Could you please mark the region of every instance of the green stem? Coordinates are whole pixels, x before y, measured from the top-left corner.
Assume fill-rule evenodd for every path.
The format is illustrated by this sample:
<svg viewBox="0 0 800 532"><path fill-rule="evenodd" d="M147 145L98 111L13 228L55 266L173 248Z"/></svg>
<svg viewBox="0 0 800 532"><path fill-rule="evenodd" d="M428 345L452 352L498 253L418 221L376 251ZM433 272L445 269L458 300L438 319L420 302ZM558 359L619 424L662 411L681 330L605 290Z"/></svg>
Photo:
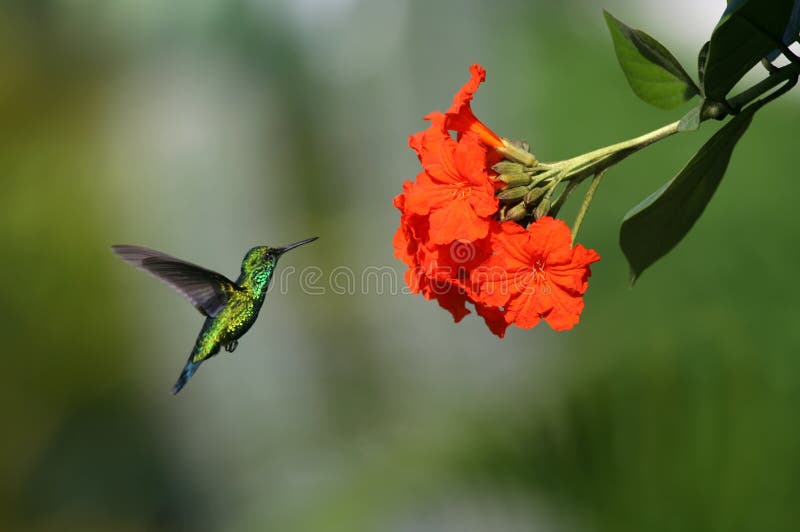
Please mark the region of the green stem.
<svg viewBox="0 0 800 532"><path fill-rule="evenodd" d="M595 193L606 170L601 170L594 176L581 205L572 228L572 243L574 243L583 220Z"/></svg>
<svg viewBox="0 0 800 532"><path fill-rule="evenodd" d="M668 137L678 132L679 120L638 137L592 151L570 159L550 164L547 172L539 175L539 181L552 175L559 180L583 179L593 174L601 172L643 148L653 143ZM732 109L738 110L783 83L783 87L767 97L765 103L781 95L792 87L800 75L800 63L792 63L777 70L768 77L755 85L730 99L728 103ZM708 120L711 116L702 116L701 121Z"/></svg>
<svg viewBox="0 0 800 532"><path fill-rule="evenodd" d="M651 132L565 160L552 163L538 162L534 156L504 138L502 147L496 149L506 157L521 163L531 169L538 169L528 187L529 191L544 182L549 182L550 189L544 199L549 200L556 185L563 181L581 181L592 175L596 176L614 165L647 146L677 133L680 121L675 121ZM755 85L724 102L706 102L718 111L713 113L704 113L699 119L703 121L713 118L721 119L730 114L734 114L742 108L783 83L782 87L758 102L761 106L778 97L793 87L800 76L800 62L794 62L771 72L769 76Z"/></svg>
<svg viewBox="0 0 800 532"><path fill-rule="evenodd" d="M551 199L556 189L561 181L560 177L557 177L547 185L547 190L534 211L534 217L537 219L548 214L552 204Z"/></svg>
<svg viewBox="0 0 800 532"><path fill-rule="evenodd" d="M552 165L561 169L568 169L566 179L580 178L606 169L647 146L677 133L680 120L635 138L583 154ZM739 109L783 83L789 82L778 91L781 95L792 87L800 74L800 63L792 63L777 70L768 77L732 98L727 103L734 109ZM702 117L701 120L706 120L710 117Z"/></svg>
<svg viewBox="0 0 800 532"><path fill-rule="evenodd" d="M581 181L577 180L570 180L565 189L561 193L556 201L552 205L549 211L549 215L556 218L561 208L574 190L580 185Z"/></svg>
<svg viewBox="0 0 800 532"><path fill-rule="evenodd" d="M800 63L792 63L776 70L767 77L755 85L728 100L729 105L734 109L738 110L770 90L785 82L800 76Z"/></svg>
<svg viewBox="0 0 800 532"><path fill-rule="evenodd" d="M602 171L624 159L643 148L657 141L677 133L680 121L676 121L644 135L586 153L576 157L552 164L552 171L561 175L563 179L580 179Z"/></svg>

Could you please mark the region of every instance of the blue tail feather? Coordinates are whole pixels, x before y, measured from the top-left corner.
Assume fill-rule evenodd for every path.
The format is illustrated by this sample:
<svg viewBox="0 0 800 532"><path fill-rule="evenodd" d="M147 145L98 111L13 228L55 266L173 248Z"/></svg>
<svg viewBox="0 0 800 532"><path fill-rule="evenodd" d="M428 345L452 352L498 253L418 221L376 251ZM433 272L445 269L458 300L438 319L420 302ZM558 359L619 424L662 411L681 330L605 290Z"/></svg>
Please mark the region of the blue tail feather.
<svg viewBox="0 0 800 532"><path fill-rule="evenodd" d="M186 384L193 375L199 366L200 362L195 363L190 359L185 366L178 379L173 387L172 391L173 395L177 395L180 391Z"/></svg>

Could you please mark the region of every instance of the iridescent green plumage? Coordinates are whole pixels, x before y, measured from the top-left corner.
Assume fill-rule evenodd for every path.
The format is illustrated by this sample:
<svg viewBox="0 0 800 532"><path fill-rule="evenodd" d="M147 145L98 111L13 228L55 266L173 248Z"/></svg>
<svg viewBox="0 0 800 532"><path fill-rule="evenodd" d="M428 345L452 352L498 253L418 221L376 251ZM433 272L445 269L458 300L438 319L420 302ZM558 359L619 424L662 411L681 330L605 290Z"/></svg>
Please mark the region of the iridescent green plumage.
<svg viewBox="0 0 800 532"><path fill-rule="evenodd" d="M217 354L222 346L230 353L235 349L241 336L248 331L255 321L262 305L279 257L287 251L317 239L313 237L281 248L262 246L252 248L244 257L239 278L234 282L217 273L148 248L136 246L118 245L112 246L113 251L123 260L153 275L176 289L207 317L187 362L173 389L173 393L177 394L191 377L202 362Z"/></svg>

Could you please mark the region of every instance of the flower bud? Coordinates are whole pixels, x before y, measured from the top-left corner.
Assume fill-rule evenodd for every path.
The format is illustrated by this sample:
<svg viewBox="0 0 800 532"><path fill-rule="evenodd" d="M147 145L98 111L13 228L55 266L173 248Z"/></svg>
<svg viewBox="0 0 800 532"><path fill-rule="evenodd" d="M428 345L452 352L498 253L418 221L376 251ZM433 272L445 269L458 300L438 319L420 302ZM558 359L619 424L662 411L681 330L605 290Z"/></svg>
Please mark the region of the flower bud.
<svg viewBox="0 0 800 532"><path fill-rule="evenodd" d="M541 197L545 192L546 189L543 187L537 187L532 189L525 195L524 200L527 205L531 205L536 203Z"/></svg>
<svg viewBox="0 0 800 532"><path fill-rule="evenodd" d="M530 147L529 143L525 140L511 140L510 142L515 146L527 152L530 152Z"/></svg>
<svg viewBox="0 0 800 532"><path fill-rule="evenodd" d="M513 173L503 173L497 176L497 179L505 183L510 187L514 187L522 185L528 185L531 181L531 176L523 172L517 172Z"/></svg>
<svg viewBox="0 0 800 532"><path fill-rule="evenodd" d="M523 171L524 167L522 164L506 160L504 160L499 162L492 166L492 169L499 174L514 173L518 173Z"/></svg>
<svg viewBox="0 0 800 532"><path fill-rule="evenodd" d="M507 139L503 139L503 146L496 148L498 152L502 154L506 160L515 161L527 168L532 169L539 165L536 157L528 151L530 148L527 142L523 141L512 141Z"/></svg>
<svg viewBox="0 0 800 532"><path fill-rule="evenodd" d="M525 218L530 214L522 201L506 210L501 217L501 221L511 220L512 221L519 221Z"/></svg>
<svg viewBox="0 0 800 532"><path fill-rule="evenodd" d="M549 211L551 206L551 202L549 198L544 198L541 202L536 208L534 212L534 218L537 220L547 215Z"/></svg>
<svg viewBox="0 0 800 532"><path fill-rule="evenodd" d="M519 186L515 187L507 188L500 190L497 194L497 198L501 201L509 202L519 200L523 198L528 192L527 187L523 186Z"/></svg>

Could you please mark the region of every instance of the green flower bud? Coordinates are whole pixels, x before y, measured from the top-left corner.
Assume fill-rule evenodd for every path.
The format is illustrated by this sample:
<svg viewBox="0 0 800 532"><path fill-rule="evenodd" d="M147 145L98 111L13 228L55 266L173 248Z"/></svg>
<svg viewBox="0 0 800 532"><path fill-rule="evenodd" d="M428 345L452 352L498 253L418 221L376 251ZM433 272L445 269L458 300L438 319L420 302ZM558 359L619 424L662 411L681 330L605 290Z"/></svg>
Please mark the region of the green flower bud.
<svg viewBox="0 0 800 532"><path fill-rule="evenodd" d="M503 173L497 176L497 179L505 183L510 187L514 187L522 185L528 185L531 181L531 176L523 172L517 172L515 173Z"/></svg>
<svg viewBox="0 0 800 532"><path fill-rule="evenodd" d="M534 212L534 218L537 220L542 217L547 215L549 211L551 206L551 202L549 198L545 198L536 208Z"/></svg>
<svg viewBox="0 0 800 532"><path fill-rule="evenodd" d="M524 170L524 166L522 164L506 160L504 160L492 166L493 170L499 174L516 173L522 172Z"/></svg>
<svg viewBox="0 0 800 532"><path fill-rule="evenodd" d="M522 201L506 210L501 217L501 221L511 220L512 221L519 221L525 218L529 215L528 210Z"/></svg>
<svg viewBox="0 0 800 532"><path fill-rule="evenodd" d="M523 186L516 186L518 187L507 188L500 190L497 194L497 198L501 201L507 202L519 200L523 198L528 192L527 187Z"/></svg>
<svg viewBox="0 0 800 532"><path fill-rule="evenodd" d="M530 147L529 143L525 140L511 140L511 144L527 152L530 152Z"/></svg>
<svg viewBox="0 0 800 532"><path fill-rule="evenodd" d="M532 189L525 195L524 200L527 205L531 205L536 203L541 197L545 192L545 187L537 187Z"/></svg>

